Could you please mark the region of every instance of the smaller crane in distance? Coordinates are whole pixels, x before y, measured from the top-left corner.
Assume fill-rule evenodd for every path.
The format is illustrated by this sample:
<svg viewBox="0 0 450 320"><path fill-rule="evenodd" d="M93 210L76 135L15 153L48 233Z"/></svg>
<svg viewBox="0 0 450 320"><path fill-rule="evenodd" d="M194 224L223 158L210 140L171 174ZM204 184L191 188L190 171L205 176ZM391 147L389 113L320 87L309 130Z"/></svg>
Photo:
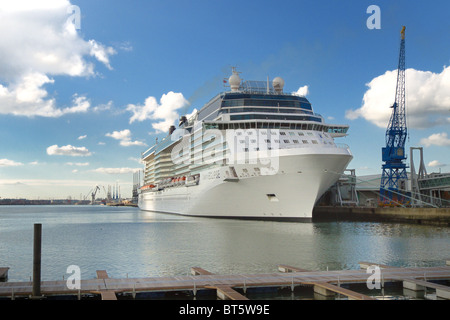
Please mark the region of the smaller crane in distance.
<svg viewBox="0 0 450 320"><path fill-rule="evenodd" d="M100 188L101 187L98 186L94 187L94 188L91 194L91 203L92 205L95 204L95 199L97 191L101 190L100 189Z"/></svg>

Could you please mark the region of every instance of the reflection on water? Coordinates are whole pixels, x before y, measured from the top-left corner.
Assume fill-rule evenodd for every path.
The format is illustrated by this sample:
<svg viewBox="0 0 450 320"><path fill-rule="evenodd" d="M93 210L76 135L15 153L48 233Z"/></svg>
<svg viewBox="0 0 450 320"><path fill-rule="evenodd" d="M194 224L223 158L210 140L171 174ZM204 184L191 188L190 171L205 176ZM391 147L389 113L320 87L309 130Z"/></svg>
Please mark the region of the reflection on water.
<svg viewBox="0 0 450 320"><path fill-rule="evenodd" d="M42 280L57 280L68 276L65 269L72 264L80 266L83 279L95 278L95 270L105 269L111 277L132 277L184 275L190 272L190 267L199 266L214 273L255 273L276 272L278 264L287 264L311 270L359 269L358 261L368 261L397 266L427 266L442 265L450 255L449 228L388 223L347 222L291 223L197 218L147 212L143 212L136 208L95 206L0 206L0 265L9 267L9 281L28 281L32 273L32 257L33 223L43 223L42 254Z"/></svg>

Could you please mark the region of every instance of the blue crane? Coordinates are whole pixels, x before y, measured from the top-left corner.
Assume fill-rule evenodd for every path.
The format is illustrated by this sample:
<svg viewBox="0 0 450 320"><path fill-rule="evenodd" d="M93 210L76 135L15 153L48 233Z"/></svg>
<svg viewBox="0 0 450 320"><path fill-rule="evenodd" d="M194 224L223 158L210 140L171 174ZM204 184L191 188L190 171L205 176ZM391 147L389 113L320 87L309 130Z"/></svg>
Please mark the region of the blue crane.
<svg viewBox="0 0 450 320"><path fill-rule="evenodd" d="M386 147L382 147L382 174L380 188L380 198L381 204L385 204L393 205L398 204L402 205L406 203L405 190L407 178L406 167L406 163L405 144L407 136L406 116L405 89L405 26L403 26L401 33L400 52L398 66L398 70L395 101L391 107L392 112L386 132Z"/></svg>

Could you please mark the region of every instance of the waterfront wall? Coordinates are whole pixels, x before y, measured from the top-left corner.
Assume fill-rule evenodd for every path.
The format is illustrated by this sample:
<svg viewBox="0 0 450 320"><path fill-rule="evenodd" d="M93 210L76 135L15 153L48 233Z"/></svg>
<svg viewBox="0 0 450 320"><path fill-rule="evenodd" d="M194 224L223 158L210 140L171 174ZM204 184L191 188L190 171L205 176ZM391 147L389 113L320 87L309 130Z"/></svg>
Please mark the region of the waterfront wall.
<svg viewBox="0 0 450 320"><path fill-rule="evenodd" d="M408 223L447 226L450 226L450 208L413 208L391 207L376 207L378 208L362 207L326 206L316 206L313 211L313 221L315 222L335 220L336 221L362 221L385 222L404 222Z"/></svg>

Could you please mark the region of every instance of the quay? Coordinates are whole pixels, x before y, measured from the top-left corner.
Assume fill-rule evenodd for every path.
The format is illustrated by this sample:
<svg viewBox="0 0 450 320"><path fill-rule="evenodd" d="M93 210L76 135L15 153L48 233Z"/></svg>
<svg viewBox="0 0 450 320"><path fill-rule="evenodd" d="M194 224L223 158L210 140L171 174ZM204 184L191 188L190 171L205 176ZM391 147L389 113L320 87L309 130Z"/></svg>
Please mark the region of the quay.
<svg viewBox="0 0 450 320"><path fill-rule="evenodd" d="M312 219L314 222L329 221L353 221L382 222L409 223L416 224L442 226L450 227L450 208L415 208L409 207L405 208L401 207L372 207L350 206L315 206L313 210L313 215Z"/></svg>
<svg viewBox="0 0 450 320"><path fill-rule="evenodd" d="M245 294L249 288L266 288L271 287L290 288L293 292L296 286L312 287L315 293L325 297L333 297L337 294L345 296L349 299L364 300L377 300L375 298L341 287L348 284L367 283L370 274L366 269L370 266L379 266L381 285L390 282L403 283L405 289L419 291L427 288L436 289L436 296L440 299L450 299L450 287L432 281L450 281L450 267L447 261L443 266L414 268L406 267L393 267L367 262L360 262L361 269L353 270L311 271L285 265L278 265L279 272L260 274L215 274L199 267L190 268L193 275L164 277L131 278L119 279L111 278L105 270L97 270L97 279L81 280L79 289L69 289L65 281L42 281L40 287L43 298L67 296L78 297L79 301L83 295L99 295L102 300L117 300L119 295L131 295L134 299L138 293L163 293L181 291L190 291L195 297L200 290L216 291L217 299L248 300ZM0 297L6 299L27 298L32 295L32 282L2 282L0 286Z"/></svg>

